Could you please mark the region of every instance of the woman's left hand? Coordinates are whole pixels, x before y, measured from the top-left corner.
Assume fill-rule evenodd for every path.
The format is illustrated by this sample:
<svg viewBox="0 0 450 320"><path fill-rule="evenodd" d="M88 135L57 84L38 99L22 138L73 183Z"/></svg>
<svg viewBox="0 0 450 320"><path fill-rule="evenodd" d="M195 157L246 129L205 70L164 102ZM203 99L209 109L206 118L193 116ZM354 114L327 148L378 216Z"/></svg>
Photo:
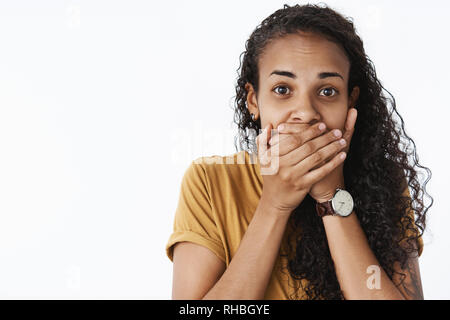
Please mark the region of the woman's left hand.
<svg viewBox="0 0 450 320"><path fill-rule="evenodd" d="M318 202L324 202L330 200L333 196L335 192L336 188L340 188L344 189L345 187L343 170L344 162L342 162L338 167L318 182L312 185L309 195ZM350 145L351 139L353 135L357 116L357 110L354 108L349 108L346 119L344 131L342 136L346 141L346 145L340 152L344 151L347 155Z"/></svg>

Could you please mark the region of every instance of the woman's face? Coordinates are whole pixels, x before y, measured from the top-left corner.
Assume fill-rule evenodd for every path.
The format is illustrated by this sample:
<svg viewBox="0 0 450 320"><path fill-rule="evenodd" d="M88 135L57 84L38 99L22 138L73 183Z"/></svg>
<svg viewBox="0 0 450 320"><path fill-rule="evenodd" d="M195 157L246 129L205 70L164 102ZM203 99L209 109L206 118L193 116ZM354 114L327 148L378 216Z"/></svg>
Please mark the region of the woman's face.
<svg viewBox="0 0 450 320"><path fill-rule="evenodd" d="M343 50L337 45L317 35L309 33L287 35L268 44L258 61L259 75L259 89L257 98L252 85L247 82L247 104L249 111L261 119L262 129L270 122L275 130L280 123L298 123L313 124L319 121L325 122L328 130L339 128L343 131L348 109L354 106L359 94L359 88L355 86L349 98L347 94L347 88L350 64Z"/></svg>

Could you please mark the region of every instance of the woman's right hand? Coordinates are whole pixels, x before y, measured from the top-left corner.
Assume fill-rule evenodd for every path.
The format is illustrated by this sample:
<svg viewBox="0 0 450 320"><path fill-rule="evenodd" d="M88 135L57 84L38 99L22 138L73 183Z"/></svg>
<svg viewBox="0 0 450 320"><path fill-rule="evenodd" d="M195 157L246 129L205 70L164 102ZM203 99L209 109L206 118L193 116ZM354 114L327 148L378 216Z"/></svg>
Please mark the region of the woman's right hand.
<svg viewBox="0 0 450 320"><path fill-rule="evenodd" d="M313 125L306 124L296 133L278 134L270 122L257 138L258 156L263 183L263 189L260 201L282 213L290 214L303 200L310 190L312 185L318 182L331 172L345 160L339 158L340 151L345 148L339 142L340 137L336 137L332 130L324 134L325 129L319 129L320 122Z"/></svg>

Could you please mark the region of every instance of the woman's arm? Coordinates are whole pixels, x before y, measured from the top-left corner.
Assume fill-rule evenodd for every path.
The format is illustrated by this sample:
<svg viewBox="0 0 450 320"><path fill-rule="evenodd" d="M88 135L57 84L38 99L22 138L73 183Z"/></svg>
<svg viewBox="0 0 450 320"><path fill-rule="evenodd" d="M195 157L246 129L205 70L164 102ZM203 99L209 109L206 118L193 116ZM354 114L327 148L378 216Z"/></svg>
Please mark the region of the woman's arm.
<svg viewBox="0 0 450 320"><path fill-rule="evenodd" d="M405 295L405 290L400 291L394 284L380 265L372 251L369 245L366 237L354 211L349 217L331 216L325 216L322 218L324 223L330 251L335 266L337 278L344 295L345 299L413 299L423 297L417 263L409 266L415 270L415 274L409 274L407 270L401 270L409 275L407 277L407 295ZM367 284L370 277L379 277L373 278L375 282L379 280L379 287Z"/></svg>
<svg viewBox="0 0 450 320"><path fill-rule="evenodd" d="M265 294L280 247L289 216L286 212L281 212L266 205L262 197L236 253L224 273L222 263L211 251L198 249L194 251L195 246L179 246L174 253L174 278L172 298L177 299L214 299L219 300L223 299L250 300L263 299Z"/></svg>
<svg viewBox="0 0 450 320"><path fill-rule="evenodd" d="M173 252L173 270L172 293L172 299L177 300L199 300L207 293L225 271L226 267L225 263L212 251L206 247L193 242L183 241L174 245Z"/></svg>

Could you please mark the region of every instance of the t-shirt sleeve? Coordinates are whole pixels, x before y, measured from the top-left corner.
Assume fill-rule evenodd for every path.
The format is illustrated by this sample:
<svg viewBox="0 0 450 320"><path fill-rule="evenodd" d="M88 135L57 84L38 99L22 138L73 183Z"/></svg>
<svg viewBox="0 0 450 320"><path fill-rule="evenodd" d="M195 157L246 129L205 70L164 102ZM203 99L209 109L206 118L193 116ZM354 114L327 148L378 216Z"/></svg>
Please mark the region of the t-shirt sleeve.
<svg viewBox="0 0 450 320"><path fill-rule="evenodd" d="M413 223L412 228L407 228L405 232L407 237L413 236L412 235L416 236L421 233L420 232L418 228L414 223L415 217L414 212L415 211L410 208L408 210L408 217L412 220L409 220ZM423 249L424 246L422 236L419 236L417 240L418 255L421 256ZM409 189L407 186L403 194L404 196L411 197L410 194ZM403 223L408 223L407 219L403 219Z"/></svg>
<svg viewBox="0 0 450 320"><path fill-rule="evenodd" d="M173 246L179 242L187 241L201 245L211 250L218 257L225 262L225 251L220 237L215 219L213 215L211 200L206 172L202 165L192 161L190 165L185 172L182 179L178 203L175 215L172 234L170 236L166 245L166 254L173 263Z"/></svg>

